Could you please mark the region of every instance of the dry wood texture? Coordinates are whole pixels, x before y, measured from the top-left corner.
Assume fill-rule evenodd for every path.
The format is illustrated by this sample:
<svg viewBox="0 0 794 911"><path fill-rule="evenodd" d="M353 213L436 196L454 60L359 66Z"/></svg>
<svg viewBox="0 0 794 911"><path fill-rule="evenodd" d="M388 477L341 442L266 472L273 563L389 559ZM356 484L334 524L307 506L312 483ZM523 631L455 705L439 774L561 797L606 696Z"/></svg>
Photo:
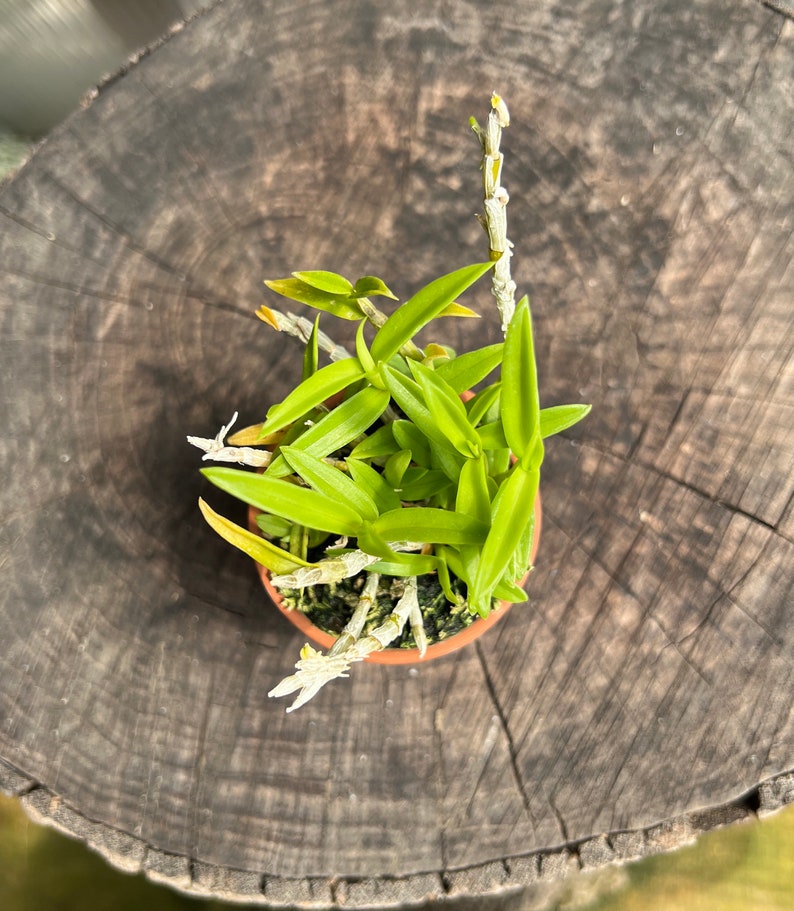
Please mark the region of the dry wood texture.
<svg viewBox="0 0 794 911"><path fill-rule="evenodd" d="M574 4L486 2L271 2L226 0L163 43L58 129L0 195L2 534L0 744L6 788L28 793L28 805L124 863L188 888L279 902L388 904L438 893L474 894L561 876L577 861L590 865L678 844L701 828L792 800L794 635L790 612L794 539L794 305L793 224L794 23L759 3L593 0ZM212 435L238 406L244 420L256 421L299 372L295 349L252 317L265 294L261 281L302 267L381 275L401 294L480 255L478 148L466 118L484 114L493 87L508 98L515 121L504 138L517 281L533 298L545 405L578 398L595 404L588 422L549 446L543 490L545 529L528 606L518 608L480 645L425 667L361 667L291 717L265 694L291 668L301 641L265 601L252 566L210 533L195 509L202 487L185 433ZM496 316L449 326L458 347L499 334Z"/></svg>

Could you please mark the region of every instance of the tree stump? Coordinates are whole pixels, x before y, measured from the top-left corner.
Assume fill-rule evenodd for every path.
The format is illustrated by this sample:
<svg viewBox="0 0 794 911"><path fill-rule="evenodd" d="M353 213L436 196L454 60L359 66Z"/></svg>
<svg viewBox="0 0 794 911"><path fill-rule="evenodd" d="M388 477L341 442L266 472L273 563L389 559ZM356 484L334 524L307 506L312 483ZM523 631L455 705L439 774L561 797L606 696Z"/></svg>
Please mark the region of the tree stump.
<svg viewBox="0 0 794 911"><path fill-rule="evenodd" d="M570 9L548 2L267 3L225 0L171 36L56 130L0 195L3 456L0 729L3 785L37 815L84 839L114 862L187 890L271 905L390 905L442 896L490 896L682 844L701 830L794 801L794 634L790 616L794 549L794 302L792 157L794 22L760 3L593 0ZM484 115L492 88L507 98L514 120L504 139L515 279L532 297L544 405L579 399L595 405L588 421L549 445L543 485L544 531L528 605L517 607L481 644L425 667L360 666L293 716L265 693L290 671L303 641L266 603L253 566L211 533L198 515L199 461L185 434L213 435L237 407L245 421L257 421L300 371L298 350L252 317L265 295L261 280L304 267L383 276L402 298L430 278L483 256L477 145L466 120ZM480 291L483 322L449 327L458 350L500 333L487 291Z"/></svg>

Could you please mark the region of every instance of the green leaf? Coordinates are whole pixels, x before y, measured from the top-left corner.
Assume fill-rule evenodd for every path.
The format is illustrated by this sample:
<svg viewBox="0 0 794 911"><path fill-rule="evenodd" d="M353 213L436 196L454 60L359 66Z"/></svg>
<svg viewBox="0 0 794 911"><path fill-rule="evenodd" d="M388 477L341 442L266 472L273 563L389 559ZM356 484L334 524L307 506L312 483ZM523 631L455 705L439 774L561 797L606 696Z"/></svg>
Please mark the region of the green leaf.
<svg viewBox="0 0 794 911"><path fill-rule="evenodd" d="M506 570L502 581L520 580L530 568L529 563L534 537L535 529L535 514L533 509L531 519L525 528L511 560Z"/></svg>
<svg viewBox="0 0 794 911"><path fill-rule="evenodd" d="M301 567L313 565L298 558L259 536L241 527L215 512L203 499L199 499L199 507L205 519L212 529L224 539L275 574L284 574L293 572Z"/></svg>
<svg viewBox="0 0 794 911"><path fill-rule="evenodd" d="M278 517L267 513L257 513L256 521L258 526L263 533L277 539L285 539L289 537L292 524Z"/></svg>
<svg viewBox="0 0 794 911"><path fill-rule="evenodd" d="M440 466L454 482L458 480L460 457L436 422L425 402L421 387L415 382L387 365L381 365L381 373L394 401L427 438L435 443Z"/></svg>
<svg viewBox="0 0 794 911"><path fill-rule="evenodd" d="M477 458L481 451L480 441L476 431L469 422L465 406L452 388L429 368L417 362L409 361L409 366L422 391L426 403L437 428L455 449L468 458Z"/></svg>
<svg viewBox="0 0 794 911"><path fill-rule="evenodd" d="M319 323L319 314L314 323L312 331L304 350L303 362L302 379L305 380L317 372L319 364L319 349L318 345Z"/></svg>
<svg viewBox="0 0 794 911"><path fill-rule="evenodd" d="M346 503L278 478L273 478L234 468L214 467L200 470L212 484L248 504L309 528L340 535L355 536L362 524L361 517Z"/></svg>
<svg viewBox="0 0 794 911"><path fill-rule="evenodd" d="M488 525L473 518L447 510L429 507L411 507L392 511L381 515L373 525L374 530L385 539L392 541L403 540L437 544L463 545L468 544L480 544L484 541L488 531Z"/></svg>
<svg viewBox="0 0 794 911"><path fill-rule="evenodd" d="M500 414L507 442L511 450L518 460L528 468L537 466L530 466L528 461L537 451L536 443L540 438L538 385L533 343L531 317L526 295L518 304L506 334L502 372L502 391L500 405Z"/></svg>
<svg viewBox="0 0 794 911"><path fill-rule="evenodd" d="M403 476L405 472L410 464L412 457L410 450L401 450L388 458L384 470L384 475L389 484L398 492L402 482Z"/></svg>
<svg viewBox="0 0 794 911"><path fill-rule="evenodd" d="M315 457L322 458L338 451L360 436L365 431L382 415L389 402L389 395L386 391L372 387L366 387L327 413L319 420L290 442L293 447L307 452ZM290 473L281 457L277 457L268 468L266 473L272 477L282 477Z"/></svg>
<svg viewBox="0 0 794 911"><path fill-rule="evenodd" d="M315 288L308 284L295 278L271 280L264 281L265 285L276 293L289 299L297 301L319 310L331 313L340 318L350 320L360 320L363 315L356 301Z"/></svg>
<svg viewBox="0 0 794 911"><path fill-rule="evenodd" d="M367 319L361 321L356 334L356 354L364 370L369 383L379 389L384 389L384 385L367 345L364 335L364 328L367 324Z"/></svg>
<svg viewBox="0 0 794 911"><path fill-rule="evenodd" d="M501 420L480 426L477 430L483 448L490 451L507 448L507 444Z"/></svg>
<svg viewBox="0 0 794 911"><path fill-rule="evenodd" d="M417 382L404 375L389 365L381 365L380 370L387 388L395 402L420 430L426 436L436 435L438 439L443 440L443 435L437 432L430 412L425 401L421 388Z"/></svg>
<svg viewBox="0 0 794 911"><path fill-rule="evenodd" d="M501 487L492 505L491 526L481 552L477 574L469 594L470 606L483 616L487 616L494 589L505 573L532 517L539 483L539 470L526 470L518 463Z"/></svg>
<svg viewBox="0 0 794 911"><path fill-rule="evenodd" d="M406 472L401 483L399 495L402 500L413 502L422 501L443 493L453 484L444 472L437 470L427 470L423 468L409 468Z"/></svg>
<svg viewBox="0 0 794 911"><path fill-rule="evenodd" d="M465 404L470 423L475 427L482 421L488 419L490 410L494 409L493 420L498 416L498 406L501 393L501 380L486 387L477 393L468 401Z"/></svg>
<svg viewBox="0 0 794 911"><path fill-rule="evenodd" d="M501 581L495 587L493 593L493 598L512 603L520 603L528 600L527 593L515 582Z"/></svg>
<svg viewBox="0 0 794 911"><path fill-rule="evenodd" d="M459 394L471 389L480 382L502 362L504 343L495 344L462 354L439 366L436 372L442 378Z"/></svg>
<svg viewBox="0 0 794 911"><path fill-rule="evenodd" d="M587 404L569 404L550 407L540 410L540 434L544 439L567 429L579 422L591 411L592 406Z"/></svg>
<svg viewBox="0 0 794 911"><path fill-rule="evenodd" d="M353 285L344 277L336 273L319 270L311 271L291 272L294 277L315 289L335 295L346 296L350 294L354 289Z"/></svg>
<svg viewBox="0 0 794 911"><path fill-rule="evenodd" d="M290 529L289 546L290 553L297 556L302 559L307 558L309 531L305 525L293 524Z"/></svg>
<svg viewBox="0 0 794 911"><path fill-rule="evenodd" d="M364 372L358 358L347 358L327 365L306 379L297 387L280 403L270 408L261 430L261 436L264 437L293 423L315 407L363 376Z"/></svg>
<svg viewBox="0 0 794 911"><path fill-rule="evenodd" d="M282 454L296 472L315 490L332 499L340 498L345 502L365 521L371 521L377 518L379 511L371 496L342 471L329 465L319 458L294 446L282 447Z"/></svg>
<svg viewBox="0 0 794 911"><path fill-rule="evenodd" d="M457 484L461 468L464 462L464 458L446 442L442 444L434 440L430 440L431 458L431 467L440 469L452 483Z"/></svg>
<svg viewBox="0 0 794 911"><path fill-rule="evenodd" d="M438 580L447 599L451 603L456 605L461 603L462 599L452 588L449 566L447 560L447 556L450 551L449 547L441 545L436 548L436 556L438 561L437 572Z"/></svg>
<svg viewBox="0 0 794 911"><path fill-rule="evenodd" d="M405 577L410 576L416 576L436 571L438 564L437 558L433 555L396 552L393 557L383 559L369 566L367 570L380 573L384 575Z"/></svg>
<svg viewBox="0 0 794 911"><path fill-rule="evenodd" d="M353 292L353 296L358 297L384 296L393 300L399 300L391 291L381 279L374 276L364 276L357 281Z"/></svg>
<svg viewBox="0 0 794 911"><path fill-rule="evenodd" d="M380 513L386 512L400 507L400 497L386 481L381 474L365 462L349 457L346 461L351 476L358 486L367 491L375 503Z"/></svg>
<svg viewBox="0 0 794 911"><path fill-rule="evenodd" d="M479 278L492 268L493 264L489 262L468 266L434 280L398 308L387 320L375 336L371 350L373 358L378 362L387 361L417 332L433 319L449 304Z"/></svg>
<svg viewBox="0 0 794 911"><path fill-rule="evenodd" d="M357 536L358 547L366 553L389 560L392 560L396 555L387 542L373 527L371 523L365 523L361 528Z"/></svg>
<svg viewBox="0 0 794 911"><path fill-rule="evenodd" d="M487 462L485 456L481 455L478 459L468 459L462 467L458 485L455 511L471 516L486 524L490 524L491 516L491 503L488 491L487 478Z"/></svg>
<svg viewBox="0 0 794 911"><path fill-rule="evenodd" d="M403 449L411 450L414 462L426 468L430 467L431 459L431 452L427 438L415 424L406 420L398 420L391 423L390 427L395 441Z"/></svg>
<svg viewBox="0 0 794 911"><path fill-rule="evenodd" d="M470 588L477 569L479 550L475 547L466 546L460 549L445 546L438 549L440 553L452 572Z"/></svg>
<svg viewBox="0 0 794 911"><path fill-rule="evenodd" d="M488 473L491 478L499 477L505 474L509 469L511 465L511 454L508 448L502 448L490 449L485 447L488 460Z"/></svg>
<svg viewBox="0 0 794 911"><path fill-rule="evenodd" d="M402 448L395 440L392 431L392 425L388 424L379 428L369 435L353 449L350 455L351 458L362 460L388 457Z"/></svg>

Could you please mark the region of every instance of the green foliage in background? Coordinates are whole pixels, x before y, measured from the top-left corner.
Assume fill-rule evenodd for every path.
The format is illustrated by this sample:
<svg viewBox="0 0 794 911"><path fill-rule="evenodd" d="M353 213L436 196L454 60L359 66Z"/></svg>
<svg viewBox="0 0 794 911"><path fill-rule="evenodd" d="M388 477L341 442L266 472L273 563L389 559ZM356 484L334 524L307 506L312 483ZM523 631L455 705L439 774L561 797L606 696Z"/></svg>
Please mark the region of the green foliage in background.
<svg viewBox="0 0 794 911"><path fill-rule="evenodd" d="M765 820L739 824L701 836L696 845L623 867L608 868L598 874L575 877L553 906L558 911L733 911L790 911L794 906L794 806ZM151 883L139 875L132 876L114 870L82 844L45 827L30 822L17 801L0 795L0 907L5 911L134 911L216 911L241 907L235 904L195 899ZM505 904L505 909L520 911L530 906L515 894ZM593 893L602 895L597 900L587 900Z"/></svg>
<svg viewBox="0 0 794 911"><path fill-rule="evenodd" d="M741 823L701 836L695 844L668 855L660 855L626 867L626 883L612 894L586 905L577 904L581 911L791 911L794 907L794 807L790 807L765 820Z"/></svg>
<svg viewBox="0 0 794 911"><path fill-rule="evenodd" d="M4 911L147 911L218 911L232 906L220 902L200 900L182 895L168 888L152 884L141 875L128 875L113 869L98 855L88 850L82 843L68 838L50 828L34 824L27 818L18 801L0 795L0 908Z"/></svg>

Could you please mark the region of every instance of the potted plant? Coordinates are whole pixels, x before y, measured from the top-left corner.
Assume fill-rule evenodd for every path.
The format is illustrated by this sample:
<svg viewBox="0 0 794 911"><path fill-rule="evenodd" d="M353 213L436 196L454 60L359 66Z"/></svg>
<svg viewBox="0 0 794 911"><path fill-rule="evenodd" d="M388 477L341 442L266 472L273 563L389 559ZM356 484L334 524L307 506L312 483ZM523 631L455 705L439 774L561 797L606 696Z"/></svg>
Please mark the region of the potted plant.
<svg viewBox="0 0 794 911"><path fill-rule="evenodd" d="M489 239L489 259L437 277L388 314L373 304L373 298L397 299L382 280L368 275L354 283L331 271L303 271L265 284L278 294L336 319L358 321L354 352L347 352L307 319L263 306L257 314L274 328L295 335L305 343L301 382L267 412L264 422L227 437L231 423L213 439L188 437L210 460L241 463L258 471L223 466L202 469L207 480L250 506L253 528L244 528L219 515L200 499L202 513L214 531L256 560L281 607L321 627L332 644L326 653L306 643L293 673L270 692L271 697L299 692L288 712L307 702L328 681L346 675L352 663L395 648L412 648L411 658L421 658L433 644L492 619L501 605L527 600L520 583L530 568L538 526L538 489L545 438L569 427L586 415L590 406L577 404L540 409L530 307L526 295L516 305L506 227L507 194L501 184L501 133L510 121L504 100L494 94L486 127L470 122L481 143L485 214L481 219ZM456 299L488 273L501 317L505 341L458 354L446 345L437 319L477 316ZM438 332L437 341L419 346L415 336L430 327ZM320 351L330 356L330 363L320 367Z"/></svg>

